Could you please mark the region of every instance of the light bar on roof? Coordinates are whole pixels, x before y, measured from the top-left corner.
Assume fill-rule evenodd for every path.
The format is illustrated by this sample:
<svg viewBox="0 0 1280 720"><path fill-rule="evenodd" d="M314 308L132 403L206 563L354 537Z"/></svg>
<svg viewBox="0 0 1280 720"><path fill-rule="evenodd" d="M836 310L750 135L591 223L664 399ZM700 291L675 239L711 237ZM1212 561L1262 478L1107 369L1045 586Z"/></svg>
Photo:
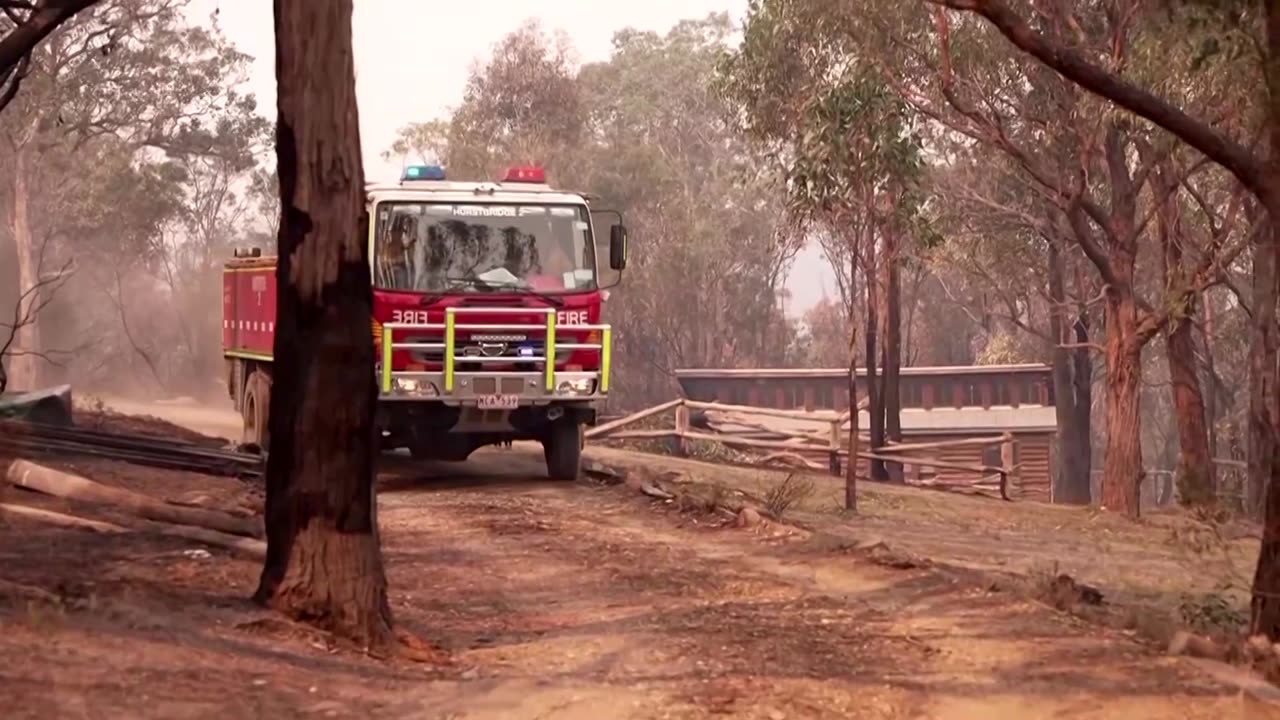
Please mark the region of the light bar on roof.
<svg viewBox="0 0 1280 720"><path fill-rule="evenodd" d="M413 165L405 167L402 176L402 181L441 181L446 179L446 175L444 169L437 165Z"/></svg>
<svg viewBox="0 0 1280 720"><path fill-rule="evenodd" d="M515 166L508 169L506 174L502 182L511 183L524 183L543 184L546 182L544 168L536 166Z"/></svg>

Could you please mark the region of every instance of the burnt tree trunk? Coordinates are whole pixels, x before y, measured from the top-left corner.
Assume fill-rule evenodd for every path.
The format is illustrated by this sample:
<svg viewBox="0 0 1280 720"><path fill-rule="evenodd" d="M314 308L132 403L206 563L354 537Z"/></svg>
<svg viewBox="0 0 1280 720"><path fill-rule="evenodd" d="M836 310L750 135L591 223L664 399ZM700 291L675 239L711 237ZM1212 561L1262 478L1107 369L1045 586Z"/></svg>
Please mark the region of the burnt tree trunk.
<svg viewBox="0 0 1280 720"><path fill-rule="evenodd" d="M1270 240L1270 251L1257 254L1265 257L1263 278L1259 279L1256 274L1263 271L1255 267L1255 288L1261 284L1266 290L1254 303L1255 334L1264 326L1262 360L1268 364L1263 367L1251 367L1264 381L1262 388L1270 394L1264 396L1268 404L1260 408L1254 408L1255 397L1251 397L1251 426L1265 415L1269 419L1267 441L1270 451L1262 459L1262 466L1267 474L1263 482L1263 533L1252 588L1250 635L1262 634L1274 641L1280 641L1280 464L1275 457L1277 427L1280 423L1280 395L1276 390L1280 383L1280 368L1276 364L1276 337L1275 328L1277 295L1276 291L1277 271L1280 267L1280 224L1274 220L1280 216L1280 189L1267 198L1268 225L1263 235ZM1280 69L1274 62L1269 64L1277 76L1268 83L1272 90L1273 115L1272 120L1272 177L1280 178L1280 94ZM1275 49L1280 44L1280 12L1269 13L1268 25ZM1252 432L1249 453L1251 477L1255 460Z"/></svg>
<svg viewBox="0 0 1280 720"><path fill-rule="evenodd" d="M900 372L902 355L900 265L896 243L886 258L885 319L883 376L885 419L885 436L887 440L902 442ZM891 480L901 483L904 479L904 469L902 463L890 463L887 469Z"/></svg>
<svg viewBox="0 0 1280 720"><path fill-rule="evenodd" d="M1204 396L1198 373L1193 332L1193 304L1189 301L1187 310L1174 318L1166 334L1166 351L1169 367L1179 442L1177 479L1181 502L1186 505L1204 505L1214 502L1215 493Z"/></svg>
<svg viewBox="0 0 1280 720"><path fill-rule="evenodd" d="M1175 319L1166 335L1166 347L1179 442L1177 481L1180 503L1190 506L1205 506L1214 503L1216 498L1214 478L1210 453L1205 404L1196 364L1191 312L1189 308L1185 314Z"/></svg>
<svg viewBox="0 0 1280 720"><path fill-rule="evenodd" d="M1198 373L1193 330L1197 294L1190 294L1176 307L1169 308L1169 323L1166 333L1166 355L1169 369L1179 444L1176 478L1180 502L1188 506L1208 506L1216 500L1203 393ZM1184 265L1181 218L1176 198L1179 180L1167 163L1158 164L1153 178L1156 195L1166 198L1157 209L1157 233L1162 249L1162 268L1166 297L1171 301L1183 296L1190 279Z"/></svg>
<svg viewBox="0 0 1280 720"><path fill-rule="evenodd" d="M1259 234L1252 248L1252 304L1253 310L1249 346L1249 393L1247 459L1247 502L1249 510L1256 517L1261 515L1268 481L1271 476L1275 442L1271 409L1277 398L1275 370L1277 361L1276 322L1277 288L1277 270L1274 250L1269 236L1273 230ZM1253 222L1269 222L1261 218L1255 218Z"/></svg>
<svg viewBox="0 0 1280 720"><path fill-rule="evenodd" d="M1276 364L1276 285L1280 251L1280 0L1269 0L1266 4L1266 33L1268 52L1264 64L1268 121L1269 151L1265 170L1266 188L1259 196L1266 209L1268 226L1264 235L1270 247L1255 255L1255 262L1262 255L1268 272L1260 281L1265 290L1263 301L1254 306L1255 332L1262 331L1263 347L1258 365L1251 364L1251 372L1268 379L1271 391L1270 404L1255 408L1251 399L1251 421L1260 423L1267 410L1272 413L1268 429L1273 434L1280 428L1280 394L1276 390L1280 368ZM1260 456L1269 471L1265 478L1263 536L1253 583L1251 609L1251 634L1264 634L1273 641L1280 640L1280 463L1275 458L1276 434L1269 435L1268 453ZM1255 449L1250 442L1250 471L1254 469ZM1260 282L1256 276L1260 271L1255 264L1255 288Z"/></svg>
<svg viewBox="0 0 1280 720"><path fill-rule="evenodd" d="M866 243L866 258L864 266L866 305L866 342L865 353L869 424L869 445L872 451L885 446L885 415L883 389L877 370L880 306L880 282L875 234L867 232ZM888 479L885 463L881 460L870 460L870 480L882 482Z"/></svg>
<svg viewBox="0 0 1280 720"><path fill-rule="evenodd" d="M1058 425L1059 452L1052 498L1058 503L1088 505L1091 500L1088 423L1081 427L1077 404L1080 400L1076 393L1074 350L1065 346L1072 344L1074 332L1069 331L1066 321L1067 313L1064 263L1056 241L1048 237L1048 288L1051 305L1049 318L1050 336L1052 340L1052 379L1055 398L1055 412Z"/></svg>
<svg viewBox="0 0 1280 720"><path fill-rule="evenodd" d="M858 395L856 374L857 352L857 325L852 316L852 306L853 290L856 286L857 254L856 250L850 253L849 264L849 311L848 378L848 398L849 418L848 460L845 466L845 508L852 511L857 509L857 478L859 443L859 426Z"/></svg>
<svg viewBox="0 0 1280 720"><path fill-rule="evenodd" d="M1093 498L1092 479L1093 442L1093 384L1094 366L1089 347L1091 336L1091 321L1088 308L1082 299L1088 295L1083 291L1087 285L1079 268L1076 269L1077 297L1082 298L1073 326L1076 346L1071 353L1074 367L1072 380L1075 392L1075 425L1080 431L1079 439L1083 473L1090 497Z"/></svg>
<svg viewBox="0 0 1280 720"><path fill-rule="evenodd" d="M1138 245L1137 200L1140 188L1129 168L1129 142L1124 126L1114 122L1107 129L1104 142L1110 200L1104 244L1095 237L1085 213L1077 206L1067 213L1076 241L1098 270L1105 284L1104 302L1106 383L1106 441L1101 495L1103 508L1135 518L1140 515L1141 488L1144 475L1141 439L1140 391L1142 349L1159 327L1155 317L1140 310L1134 284Z"/></svg>
<svg viewBox="0 0 1280 720"><path fill-rule="evenodd" d="M279 232L278 299L270 421L272 444L267 463L266 523L268 552L255 599L291 616L318 624L376 651L389 647L393 634L376 518L374 413L376 398L373 349L368 330L372 298L366 243L368 219L365 208L351 32L352 0L274 0L278 99L277 150L282 213Z"/></svg>
<svg viewBox="0 0 1280 720"><path fill-rule="evenodd" d="M1200 294L1200 303L1204 317L1203 321L1202 342L1204 349L1204 365L1207 381L1204 390L1205 409L1210 457L1218 457L1219 448L1218 435L1218 422L1221 417L1221 407L1220 392L1221 380L1217 372L1216 361L1213 349L1213 340L1216 329L1216 320L1212 295L1207 289Z"/></svg>

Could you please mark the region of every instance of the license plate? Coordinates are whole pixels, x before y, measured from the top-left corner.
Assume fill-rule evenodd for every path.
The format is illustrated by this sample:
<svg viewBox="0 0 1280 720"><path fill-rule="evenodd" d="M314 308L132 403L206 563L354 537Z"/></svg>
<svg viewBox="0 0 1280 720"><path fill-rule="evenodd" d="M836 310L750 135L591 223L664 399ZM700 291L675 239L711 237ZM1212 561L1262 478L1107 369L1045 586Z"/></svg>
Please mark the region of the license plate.
<svg viewBox="0 0 1280 720"><path fill-rule="evenodd" d="M509 410L516 409L519 404L519 395L510 395L496 394L494 395L482 395L477 398L477 407L482 410Z"/></svg>

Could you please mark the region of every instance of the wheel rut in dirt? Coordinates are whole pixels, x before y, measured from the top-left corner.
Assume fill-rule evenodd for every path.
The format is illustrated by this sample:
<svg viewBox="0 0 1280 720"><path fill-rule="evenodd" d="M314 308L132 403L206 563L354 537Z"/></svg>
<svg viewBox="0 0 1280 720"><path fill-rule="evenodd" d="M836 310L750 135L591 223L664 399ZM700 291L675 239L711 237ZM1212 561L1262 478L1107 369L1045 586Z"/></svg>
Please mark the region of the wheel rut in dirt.
<svg viewBox="0 0 1280 720"><path fill-rule="evenodd" d="M926 652L909 641L886 633L885 618L872 609L813 594L753 569L705 556L664 538L649 539L615 521L638 508L614 493L576 485L572 490L540 489L515 496L496 492L384 494L380 515L387 539L392 586L404 592L413 578L431 578L430 584L406 598L403 620L449 633L428 637L454 652L459 661L507 677L539 677L556 682L590 682L652 694L657 707L684 707L694 718L706 712L743 712L740 702L760 710L762 718L789 708L810 707L798 717L911 717L897 713L850 715L855 695L874 694L894 678L898 659ZM452 538L449 551L431 556L410 551L402 558L398 551L420 544L437 546L441 536ZM910 704L910 697L894 697L898 711ZM565 501L572 494L586 495L583 500ZM813 697L834 696L813 706Z"/></svg>
<svg viewBox="0 0 1280 720"><path fill-rule="evenodd" d="M533 483L519 491L479 484L443 493L414 488L383 494L382 508L393 586L407 592L402 620L447 633L430 636L487 677L574 683L643 693L639 707L664 711L652 717L771 717L962 718L1117 717L1217 717L1223 712L1223 691L1173 660L1156 657L1119 635L1084 626L1041 606L967 586L925 570L893 571L847 557L775 549L743 532L716 530L669 517L621 490ZM433 555L413 547L449 547Z"/></svg>

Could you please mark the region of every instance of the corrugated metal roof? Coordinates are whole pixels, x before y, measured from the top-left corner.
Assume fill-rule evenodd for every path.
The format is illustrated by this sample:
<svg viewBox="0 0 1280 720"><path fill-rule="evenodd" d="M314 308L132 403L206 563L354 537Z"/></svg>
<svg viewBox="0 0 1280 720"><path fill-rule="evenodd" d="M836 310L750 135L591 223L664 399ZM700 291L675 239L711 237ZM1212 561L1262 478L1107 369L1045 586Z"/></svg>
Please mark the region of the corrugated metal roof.
<svg viewBox="0 0 1280 720"><path fill-rule="evenodd" d="M674 370L677 379L722 378L765 379L816 378L836 378L847 377L848 370L844 368L691 368ZM1019 373L1049 373L1052 367L1045 364L1016 364L1011 365L955 366L925 366L901 368L901 376L909 376L979 375ZM865 375L865 367L857 370L859 376Z"/></svg>

